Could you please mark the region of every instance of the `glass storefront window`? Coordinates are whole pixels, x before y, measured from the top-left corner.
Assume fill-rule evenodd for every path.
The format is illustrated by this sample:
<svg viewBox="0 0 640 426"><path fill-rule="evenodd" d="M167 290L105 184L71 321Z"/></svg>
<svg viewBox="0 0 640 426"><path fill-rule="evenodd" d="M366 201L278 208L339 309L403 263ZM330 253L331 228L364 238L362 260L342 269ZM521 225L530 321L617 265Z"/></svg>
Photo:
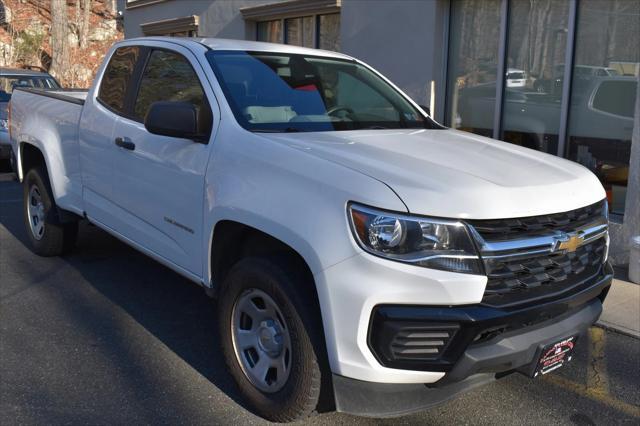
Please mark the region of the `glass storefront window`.
<svg viewBox="0 0 640 426"><path fill-rule="evenodd" d="M340 50L340 14L328 14L318 16L319 22L318 21L319 32L318 47L325 50L338 51Z"/></svg>
<svg viewBox="0 0 640 426"><path fill-rule="evenodd" d="M579 4L574 65L572 75L572 95L569 116L569 136L567 150L568 157L587 167L599 177L606 189L611 213L623 214L625 206L636 96L640 66L640 2L624 0L581 0Z"/></svg>
<svg viewBox="0 0 640 426"><path fill-rule="evenodd" d="M312 48L316 47L327 50L336 51L340 51L340 13L330 14L307 16L257 22L257 40L262 41L278 43L283 43Z"/></svg>
<svg viewBox="0 0 640 426"><path fill-rule="evenodd" d="M559 82L563 74L557 74L564 61L566 49L569 2L562 0L531 0L529 1L511 1L509 9L509 20L507 44L507 69L504 78L504 91L502 113L502 140L545 152L556 154L558 149L558 137L560 125L562 86Z"/></svg>
<svg viewBox="0 0 640 426"><path fill-rule="evenodd" d="M257 22L257 40L262 41L276 43L282 43L283 41L282 34L283 36L283 31L282 27L283 23L282 20L274 20L270 21Z"/></svg>
<svg viewBox="0 0 640 426"><path fill-rule="evenodd" d="M453 2L450 24L450 44L448 70L447 123L452 127L491 137L493 129L499 45L500 15L500 0L459 0Z"/></svg>
<svg viewBox="0 0 640 426"><path fill-rule="evenodd" d="M312 48L314 47L314 25L315 21L313 16L285 19L286 37L285 43L288 44Z"/></svg>

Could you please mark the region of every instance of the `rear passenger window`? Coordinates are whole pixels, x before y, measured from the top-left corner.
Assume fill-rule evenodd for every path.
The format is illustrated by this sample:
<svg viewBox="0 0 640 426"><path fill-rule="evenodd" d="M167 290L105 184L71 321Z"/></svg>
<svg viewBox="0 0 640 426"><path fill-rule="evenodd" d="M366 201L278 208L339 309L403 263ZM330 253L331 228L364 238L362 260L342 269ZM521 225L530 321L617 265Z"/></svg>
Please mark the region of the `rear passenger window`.
<svg viewBox="0 0 640 426"><path fill-rule="evenodd" d="M127 46L116 49L104 73L98 95L98 99L115 111L122 114L125 110L125 100L127 92L135 66L139 56L140 51L139 47L133 46Z"/></svg>
<svg viewBox="0 0 640 426"><path fill-rule="evenodd" d="M210 114L209 107L203 89L195 72L186 58L179 54L163 50L155 50L151 53L144 70L134 108L134 116L142 122L152 104L159 101L174 101L191 103L196 107L201 123L204 124Z"/></svg>

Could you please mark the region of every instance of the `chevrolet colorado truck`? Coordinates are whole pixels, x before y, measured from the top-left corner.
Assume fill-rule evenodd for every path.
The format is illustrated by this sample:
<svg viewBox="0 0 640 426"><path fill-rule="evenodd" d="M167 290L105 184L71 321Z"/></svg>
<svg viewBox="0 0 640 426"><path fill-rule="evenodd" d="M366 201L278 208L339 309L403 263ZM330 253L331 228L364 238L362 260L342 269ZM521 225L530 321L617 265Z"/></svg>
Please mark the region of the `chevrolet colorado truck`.
<svg viewBox="0 0 640 426"><path fill-rule="evenodd" d="M399 415L438 404L465 390L517 371L535 378L567 363L581 334L598 319L612 278L608 257L608 216L604 190L595 176L584 167L561 158L441 126L385 77L357 59L339 53L259 42L151 37L121 41L111 48L89 92L15 89L11 103L9 128L24 192L24 222L34 252L47 257L71 250L82 217L201 286L216 301L221 351L247 405L266 419L289 422L319 410L335 410L368 416Z"/></svg>

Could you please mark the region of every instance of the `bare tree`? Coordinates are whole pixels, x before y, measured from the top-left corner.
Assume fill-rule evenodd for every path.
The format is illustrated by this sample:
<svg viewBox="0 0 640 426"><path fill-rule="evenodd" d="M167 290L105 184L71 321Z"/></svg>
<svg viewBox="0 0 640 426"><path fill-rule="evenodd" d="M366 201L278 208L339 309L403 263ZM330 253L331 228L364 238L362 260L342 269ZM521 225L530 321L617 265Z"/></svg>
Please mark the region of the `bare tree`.
<svg viewBox="0 0 640 426"><path fill-rule="evenodd" d="M87 48L87 42L90 22L89 19L91 15L92 7L92 0L76 0L76 5L75 9L76 13L76 24L78 39L78 44L81 49Z"/></svg>
<svg viewBox="0 0 640 426"><path fill-rule="evenodd" d="M51 74L57 77L61 77L66 69L68 64L67 28L68 24L67 6L65 0L51 0L51 52L52 62L50 70Z"/></svg>

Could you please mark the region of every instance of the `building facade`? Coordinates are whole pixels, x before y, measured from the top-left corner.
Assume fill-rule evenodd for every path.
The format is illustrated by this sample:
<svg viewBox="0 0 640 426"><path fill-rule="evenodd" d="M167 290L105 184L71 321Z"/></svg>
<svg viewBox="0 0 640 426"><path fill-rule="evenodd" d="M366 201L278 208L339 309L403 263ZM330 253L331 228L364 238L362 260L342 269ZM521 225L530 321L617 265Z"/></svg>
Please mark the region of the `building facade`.
<svg viewBox="0 0 640 426"><path fill-rule="evenodd" d="M154 35L209 37L258 40L340 51L365 61L386 75L417 102L430 107L433 117L448 126L499 139L579 162L597 174L607 191L612 225L612 258L618 265L628 261L628 242L631 236L640 234L640 97L637 89L640 76L640 0L255 0L125 0L123 13L125 38Z"/></svg>

